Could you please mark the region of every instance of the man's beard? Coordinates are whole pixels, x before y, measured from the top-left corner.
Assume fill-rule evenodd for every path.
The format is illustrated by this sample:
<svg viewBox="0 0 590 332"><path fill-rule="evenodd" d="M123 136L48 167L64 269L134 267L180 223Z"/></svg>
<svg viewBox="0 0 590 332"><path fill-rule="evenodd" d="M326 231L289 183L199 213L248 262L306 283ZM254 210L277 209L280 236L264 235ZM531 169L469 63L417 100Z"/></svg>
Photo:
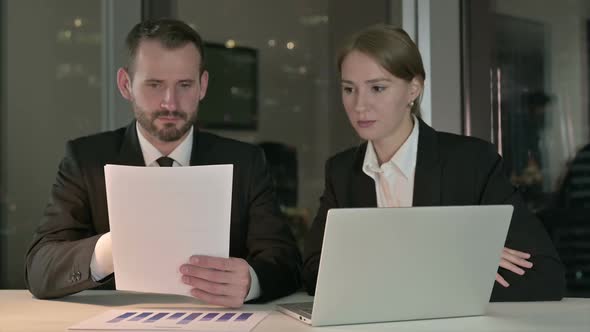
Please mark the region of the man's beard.
<svg viewBox="0 0 590 332"><path fill-rule="evenodd" d="M173 142L182 138L196 122L197 118L197 110L191 114L180 111L168 111L162 110L151 113L146 112L136 105L133 105L136 119L143 129L147 131L152 136L163 142ZM164 125L164 128L158 129L155 123L158 117L175 117L185 121L183 125L179 128L176 128L175 124L169 123Z"/></svg>

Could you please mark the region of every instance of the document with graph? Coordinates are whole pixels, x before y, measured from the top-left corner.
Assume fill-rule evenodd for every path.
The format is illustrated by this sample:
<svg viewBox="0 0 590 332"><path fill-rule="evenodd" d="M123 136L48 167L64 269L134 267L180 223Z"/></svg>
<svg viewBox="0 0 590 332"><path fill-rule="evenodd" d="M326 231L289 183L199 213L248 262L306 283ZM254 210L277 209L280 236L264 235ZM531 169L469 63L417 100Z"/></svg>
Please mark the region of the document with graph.
<svg viewBox="0 0 590 332"><path fill-rule="evenodd" d="M224 309L219 311L203 310L169 310L165 311L157 310L143 309L111 310L103 313L68 328L70 330L132 330L150 331L154 330L163 331L171 330L176 331L215 331L238 332L246 332L250 331L270 313L267 311L233 311Z"/></svg>

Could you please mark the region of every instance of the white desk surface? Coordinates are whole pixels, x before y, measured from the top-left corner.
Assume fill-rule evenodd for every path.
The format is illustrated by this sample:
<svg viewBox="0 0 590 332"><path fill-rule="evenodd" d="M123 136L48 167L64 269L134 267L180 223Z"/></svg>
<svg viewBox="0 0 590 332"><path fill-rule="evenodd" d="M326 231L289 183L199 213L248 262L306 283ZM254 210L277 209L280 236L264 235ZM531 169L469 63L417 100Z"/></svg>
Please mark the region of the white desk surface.
<svg viewBox="0 0 590 332"><path fill-rule="evenodd" d="M590 332L590 298L569 298L559 302L497 303L490 303L486 316L385 323L321 327L313 328L294 319L274 311L253 330L262 332L319 331L327 332L336 331L569 331ZM26 290L0 290L0 332L24 331L28 332L43 331L65 331L70 326L107 310L129 307L154 308L175 308L195 309L206 307L187 297L107 291L87 291L57 300L37 300ZM245 308L273 310L275 303L312 301L312 298L303 293L298 293L268 304L260 305L246 305Z"/></svg>

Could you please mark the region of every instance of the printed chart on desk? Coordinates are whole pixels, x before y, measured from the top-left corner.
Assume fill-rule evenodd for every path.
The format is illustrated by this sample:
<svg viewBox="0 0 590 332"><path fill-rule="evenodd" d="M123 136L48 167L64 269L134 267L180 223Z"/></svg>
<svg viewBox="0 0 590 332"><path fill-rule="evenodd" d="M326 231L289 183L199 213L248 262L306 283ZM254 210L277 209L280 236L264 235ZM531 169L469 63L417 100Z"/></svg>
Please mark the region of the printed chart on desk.
<svg viewBox="0 0 590 332"><path fill-rule="evenodd" d="M173 311L160 311L143 309L139 310L127 309L129 310L110 310L73 326L69 327L69 330L137 330L148 331L153 330L164 331L168 330L181 331L212 331L245 332L250 331L263 319L270 313L266 311L189 311L185 310Z"/></svg>

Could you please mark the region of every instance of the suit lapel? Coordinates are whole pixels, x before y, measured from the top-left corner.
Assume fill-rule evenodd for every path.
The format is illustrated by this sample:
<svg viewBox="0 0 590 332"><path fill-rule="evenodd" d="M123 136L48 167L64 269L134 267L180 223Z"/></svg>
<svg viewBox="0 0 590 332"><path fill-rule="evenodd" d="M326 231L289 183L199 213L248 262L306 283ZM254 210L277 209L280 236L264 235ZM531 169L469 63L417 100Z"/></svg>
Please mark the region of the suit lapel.
<svg viewBox="0 0 590 332"><path fill-rule="evenodd" d="M138 166L145 166L145 161L142 153L137 134L136 125L136 121L134 121L126 128L123 140L119 154L117 158L117 163L121 165Z"/></svg>
<svg viewBox="0 0 590 332"><path fill-rule="evenodd" d="M209 153L208 155L207 150L212 146L207 141L207 137L198 130L196 126L194 126L193 137L193 141L190 160L190 166L206 165L212 162L208 159Z"/></svg>
<svg viewBox="0 0 590 332"><path fill-rule="evenodd" d="M439 150L437 137L435 131L419 118L419 132L417 158L414 180L413 206L439 206L441 203L441 180L442 172L439 155Z"/></svg>
<svg viewBox="0 0 590 332"><path fill-rule="evenodd" d="M353 172L348 191L350 195L349 199L351 207L377 207L377 201L376 197L375 184L374 180L363 172L362 168L367 145L367 143L363 143L355 152L353 164Z"/></svg>

